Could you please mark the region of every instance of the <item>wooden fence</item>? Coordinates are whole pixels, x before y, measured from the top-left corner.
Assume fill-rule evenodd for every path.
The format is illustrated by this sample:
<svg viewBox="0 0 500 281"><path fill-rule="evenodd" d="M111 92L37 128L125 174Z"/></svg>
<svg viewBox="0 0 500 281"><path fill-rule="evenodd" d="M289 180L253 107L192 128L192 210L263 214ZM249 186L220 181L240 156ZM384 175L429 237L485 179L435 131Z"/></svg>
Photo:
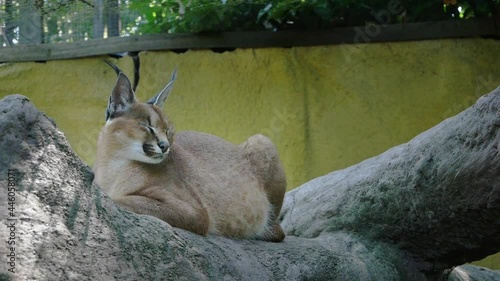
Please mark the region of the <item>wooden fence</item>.
<svg viewBox="0 0 500 281"><path fill-rule="evenodd" d="M321 31L287 31L273 32L267 31L245 32L232 32L197 34L163 34L120 37L113 37L106 39L94 39L73 43L46 44L14 46L0 48L0 62L33 61L44 61L94 56L124 52L157 50L200 49L215 49L279 47L308 46L359 43L424 40L443 38L490 37L500 38L500 24L492 19L483 19L481 20L457 20L451 21L385 25L371 24L363 26L339 28Z"/></svg>

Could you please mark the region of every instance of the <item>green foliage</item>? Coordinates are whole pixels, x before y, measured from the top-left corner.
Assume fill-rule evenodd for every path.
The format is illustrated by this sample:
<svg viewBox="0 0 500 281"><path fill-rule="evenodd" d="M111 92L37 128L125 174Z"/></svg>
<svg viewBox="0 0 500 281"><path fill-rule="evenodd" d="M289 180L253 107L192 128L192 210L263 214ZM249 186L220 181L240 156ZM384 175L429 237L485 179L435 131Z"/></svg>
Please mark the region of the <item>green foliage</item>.
<svg viewBox="0 0 500 281"><path fill-rule="evenodd" d="M246 30L258 28L257 18L259 10L265 6L265 1L250 1L232 0L224 1L202 0L187 1L185 0L162 0L154 1L136 1L132 2L129 8L140 13L137 23L141 33L176 32L193 32L212 31L235 30Z"/></svg>
<svg viewBox="0 0 500 281"><path fill-rule="evenodd" d="M105 0L101 1L83 0L39 0L35 1L19 0L0 0L0 46L13 45L18 44L23 35L19 31L19 23L35 19L30 14L37 14L41 21L43 43L75 42L105 35L97 30L106 30L107 37L118 33L122 36L136 34L217 32L221 31L286 30L303 30L326 29L334 27L357 26L369 24L388 24L456 19L485 18L500 14L500 0L363 0L359 1L343 0L170 0ZM103 29L96 29L97 8L101 8L102 18L98 25ZM118 20L110 24L110 18L117 18L119 13L121 27L118 31Z"/></svg>
<svg viewBox="0 0 500 281"><path fill-rule="evenodd" d="M43 16L44 24L46 32L44 34L44 43L73 42L87 39L91 37L93 28L93 22L91 17L89 17L89 13L85 13L84 11L88 11L89 5L83 2L77 1L69 1L45 0L44 4L40 9Z"/></svg>
<svg viewBox="0 0 500 281"><path fill-rule="evenodd" d="M426 1L412 0L367 0L361 1L339 0L257 0L253 1L245 0L152 0L146 1L130 0L127 8L138 15L136 21L128 23L128 32L141 34L162 32L179 33L189 32L194 33L205 32L255 30L322 29L332 27L363 25L367 23L381 21L376 15L384 13L383 22L378 23L385 24L403 22L412 22L491 17L494 11L499 9L500 0L430 0Z"/></svg>
<svg viewBox="0 0 500 281"><path fill-rule="evenodd" d="M17 28L20 22L34 20L33 15L40 15L41 25L43 30L39 31L43 34L43 43L74 42L91 38L93 27L92 7L89 1L65 0L67 1L55 0L34 1L20 0L0 0L0 46L16 44L22 36Z"/></svg>

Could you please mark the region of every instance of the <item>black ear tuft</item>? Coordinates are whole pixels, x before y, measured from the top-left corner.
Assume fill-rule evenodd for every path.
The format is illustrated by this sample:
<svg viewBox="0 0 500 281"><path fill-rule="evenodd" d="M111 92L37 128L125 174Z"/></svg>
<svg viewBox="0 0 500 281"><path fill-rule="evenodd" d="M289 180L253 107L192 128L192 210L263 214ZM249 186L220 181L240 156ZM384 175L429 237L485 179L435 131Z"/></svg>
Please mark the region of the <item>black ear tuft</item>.
<svg viewBox="0 0 500 281"><path fill-rule="evenodd" d="M111 114L110 106L111 100L111 95L108 100L108 105L106 109L105 115L105 119L106 121L112 117Z"/></svg>
<svg viewBox="0 0 500 281"><path fill-rule="evenodd" d="M115 72L118 76L121 72L122 73L124 72L114 64L107 60L104 60L104 62L114 69Z"/></svg>
<svg viewBox="0 0 500 281"><path fill-rule="evenodd" d="M177 68L175 68L173 72L172 76L168 84L157 94L150 99L147 103L150 104L158 106L159 108L163 108L165 100L166 100L172 89L177 76Z"/></svg>

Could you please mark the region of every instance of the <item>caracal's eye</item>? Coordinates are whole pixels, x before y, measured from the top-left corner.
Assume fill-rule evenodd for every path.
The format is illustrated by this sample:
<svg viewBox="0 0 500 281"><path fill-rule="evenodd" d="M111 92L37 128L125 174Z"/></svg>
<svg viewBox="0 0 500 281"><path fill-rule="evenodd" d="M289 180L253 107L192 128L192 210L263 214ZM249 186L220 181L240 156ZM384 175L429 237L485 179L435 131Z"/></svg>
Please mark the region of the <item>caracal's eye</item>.
<svg viewBox="0 0 500 281"><path fill-rule="evenodd" d="M151 134L155 134L155 131L154 130L150 125L143 122L138 122L138 124L142 126L147 128Z"/></svg>

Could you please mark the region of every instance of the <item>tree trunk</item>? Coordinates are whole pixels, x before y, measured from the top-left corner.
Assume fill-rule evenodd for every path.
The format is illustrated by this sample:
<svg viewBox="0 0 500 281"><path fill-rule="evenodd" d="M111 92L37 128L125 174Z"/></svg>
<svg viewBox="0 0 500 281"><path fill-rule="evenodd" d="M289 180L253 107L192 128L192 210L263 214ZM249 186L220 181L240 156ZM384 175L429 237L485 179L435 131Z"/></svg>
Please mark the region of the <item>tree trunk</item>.
<svg viewBox="0 0 500 281"><path fill-rule="evenodd" d="M24 1L20 4L19 9L19 18L18 22L19 30L19 44L23 45L32 44L40 44L43 42L42 31L42 17L41 6L37 6L40 4L43 5L43 1L36 0L38 1Z"/></svg>
<svg viewBox="0 0 500 281"><path fill-rule="evenodd" d="M119 0L109 0L107 1L108 5L108 36L109 37L119 36L120 28L120 16L119 12L120 12L119 8L120 2Z"/></svg>
<svg viewBox="0 0 500 281"><path fill-rule="evenodd" d="M14 9L12 4L12 0L6 0L5 3L5 10L6 14L5 25L4 40L7 46L9 46L13 45L14 35L14 30L16 26L14 22Z"/></svg>
<svg viewBox="0 0 500 281"><path fill-rule="evenodd" d="M93 30L93 38L103 38L104 34L104 0L95 0L94 3L94 9Z"/></svg>

